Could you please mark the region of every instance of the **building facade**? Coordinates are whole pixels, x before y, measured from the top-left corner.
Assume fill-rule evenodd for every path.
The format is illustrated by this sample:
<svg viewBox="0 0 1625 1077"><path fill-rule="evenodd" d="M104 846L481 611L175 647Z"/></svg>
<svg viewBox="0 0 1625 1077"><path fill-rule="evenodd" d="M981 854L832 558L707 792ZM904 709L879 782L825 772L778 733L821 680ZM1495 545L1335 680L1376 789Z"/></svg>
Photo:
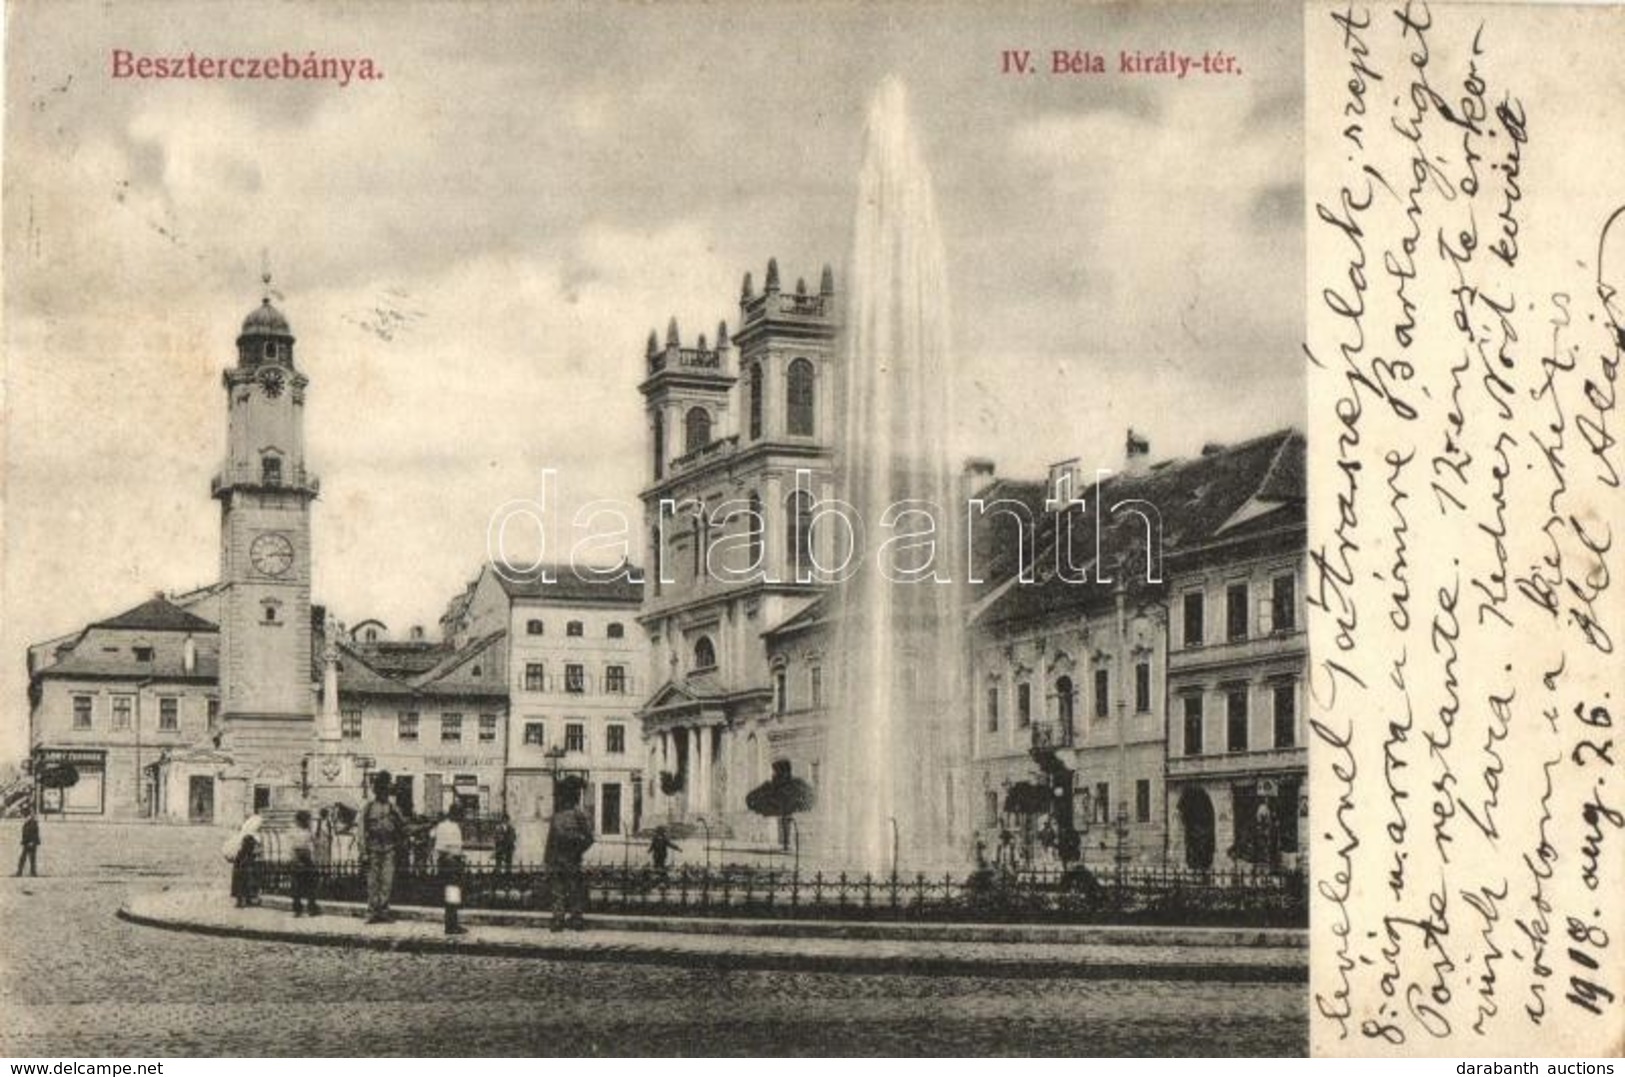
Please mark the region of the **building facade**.
<svg viewBox="0 0 1625 1077"><path fill-rule="evenodd" d="M761 293L746 274L741 292L737 333L719 325L714 348L702 336L685 348L674 321L663 343L651 332L642 384L650 452L644 501L649 579L639 620L650 644L650 692L637 716L642 729L647 812L652 820L678 825L703 819L713 833L738 834L761 826L745 809L745 794L767 776L766 763L789 757L819 726L790 716L762 641L763 633L804 611L822 593L811 575L813 505L833 495L832 459L835 436L837 299L832 272L825 266L816 293L799 280L793 289L782 288L777 263L770 260Z"/></svg>
<svg viewBox="0 0 1625 1077"><path fill-rule="evenodd" d="M542 833L553 811L556 779L569 774L585 781L585 806L601 836L629 836L640 829L645 808L644 767L635 713L648 666L648 647L636 619L644 590L636 570L625 565L599 572L560 566L535 567L521 574L487 564L448 609L441 626L448 641L461 646L471 639L500 637L507 676L502 682L507 701L503 801L520 834L522 852L539 852Z"/></svg>

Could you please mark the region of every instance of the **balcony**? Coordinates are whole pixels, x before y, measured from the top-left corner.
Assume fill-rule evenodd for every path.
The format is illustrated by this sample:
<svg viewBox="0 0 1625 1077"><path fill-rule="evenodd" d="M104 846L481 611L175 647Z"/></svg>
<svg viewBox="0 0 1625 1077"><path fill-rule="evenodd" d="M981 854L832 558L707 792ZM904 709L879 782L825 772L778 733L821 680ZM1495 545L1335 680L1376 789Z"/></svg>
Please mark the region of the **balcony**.
<svg viewBox="0 0 1625 1077"><path fill-rule="evenodd" d="M748 326L767 320L784 320L808 322L833 322L835 311L834 296L821 294L804 294L770 291L746 300L743 305L743 323Z"/></svg>
<svg viewBox="0 0 1625 1077"><path fill-rule="evenodd" d="M1040 722L1032 725L1030 732L1031 736L1031 748L1039 750L1066 748L1074 746L1074 732L1071 723L1053 722Z"/></svg>
<svg viewBox="0 0 1625 1077"><path fill-rule="evenodd" d="M285 490L318 496L320 491L320 480L301 464L276 474L268 475L253 467L235 467L226 469L211 478L210 487L211 496L217 498L230 489Z"/></svg>
<svg viewBox="0 0 1625 1077"><path fill-rule="evenodd" d="M671 461L670 470L673 475L697 468L715 459L731 454L737 448L738 436L733 435L712 441L701 447L676 458Z"/></svg>
<svg viewBox="0 0 1625 1077"><path fill-rule="evenodd" d="M648 355L648 373L652 375L667 369L688 369L720 372L722 367L720 350L669 346Z"/></svg>

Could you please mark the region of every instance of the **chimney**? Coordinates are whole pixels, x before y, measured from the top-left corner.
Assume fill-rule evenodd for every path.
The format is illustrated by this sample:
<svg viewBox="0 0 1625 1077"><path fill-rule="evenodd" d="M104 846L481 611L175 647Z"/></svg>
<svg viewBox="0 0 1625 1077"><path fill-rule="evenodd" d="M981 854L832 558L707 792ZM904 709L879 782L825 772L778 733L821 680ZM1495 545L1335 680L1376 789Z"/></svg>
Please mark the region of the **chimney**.
<svg viewBox="0 0 1625 1077"><path fill-rule="evenodd" d="M1135 433L1133 429L1129 427L1126 437L1124 473L1131 476L1144 474L1149 467L1150 447L1149 439Z"/></svg>
<svg viewBox="0 0 1625 1077"><path fill-rule="evenodd" d="M960 499L967 501L975 497L992 483L996 474L995 462L991 458L974 456L963 459L959 482Z"/></svg>

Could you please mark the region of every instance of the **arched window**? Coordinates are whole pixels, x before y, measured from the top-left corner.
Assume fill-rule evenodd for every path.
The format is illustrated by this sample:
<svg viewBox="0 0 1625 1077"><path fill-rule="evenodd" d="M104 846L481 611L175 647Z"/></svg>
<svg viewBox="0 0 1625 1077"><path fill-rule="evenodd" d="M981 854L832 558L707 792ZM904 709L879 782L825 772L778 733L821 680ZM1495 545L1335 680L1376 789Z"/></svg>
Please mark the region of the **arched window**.
<svg viewBox="0 0 1625 1077"><path fill-rule="evenodd" d="M798 358L790 363L788 370L787 403L787 433L792 436L812 436L814 432L814 367L810 361Z"/></svg>
<svg viewBox="0 0 1625 1077"><path fill-rule="evenodd" d="M1055 690L1057 701L1057 713L1059 724L1064 735L1070 736L1074 715L1074 695L1073 682L1069 676L1060 676L1055 683Z"/></svg>
<svg viewBox="0 0 1625 1077"><path fill-rule="evenodd" d="M748 566L748 570L760 570L765 568L763 561L763 551L765 531L765 520L759 495L754 491L749 494L748 503L748 516L746 521Z"/></svg>
<svg viewBox="0 0 1625 1077"><path fill-rule="evenodd" d="M709 444L711 440L711 423L710 416L704 408L696 406L688 411L685 417L685 453L693 452Z"/></svg>
<svg viewBox="0 0 1625 1077"><path fill-rule="evenodd" d="M273 455L267 455L262 458L262 482L268 485L280 485L282 481L282 461L280 457Z"/></svg>
<svg viewBox="0 0 1625 1077"><path fill-rule="evenodd" d="M749 437L753 440L761 438L763 431L763 372L761 363L757 362L751 365L748 375L748 397Z"/></svg>
<svg viewBox="0 0 1625 1077"><path fill-rule="evenodd" d="M812 566L811 547L812 497L809 492L802 490L793 493L789 499L786 520L786 547L791 559L792 578L798 581L805 575L810 575Z"/></svg>
<svg viewBox="0 0 1625 1077"><path fill-rule="evenodd" d="M664 447L665 437L663 413L656 411L653 416L652 429L652 454L653 474L656 479L664 477Z"/></svg>
<svg viewBox="0 0 1625 1077"><path fill-rule="evenodd" d="M658 526L650 528L651 546L651 558L653 570L653 583L654 593L658 595L661 591L663 571L663 554L662 529Z"/></svg>
<svg viewBox="0 0 1625 1077"><path fill-rule="evenodd" d="M715 647L708 636L701 636L694 645L694 666L696 670L713 669L716 665Z"/></svg>

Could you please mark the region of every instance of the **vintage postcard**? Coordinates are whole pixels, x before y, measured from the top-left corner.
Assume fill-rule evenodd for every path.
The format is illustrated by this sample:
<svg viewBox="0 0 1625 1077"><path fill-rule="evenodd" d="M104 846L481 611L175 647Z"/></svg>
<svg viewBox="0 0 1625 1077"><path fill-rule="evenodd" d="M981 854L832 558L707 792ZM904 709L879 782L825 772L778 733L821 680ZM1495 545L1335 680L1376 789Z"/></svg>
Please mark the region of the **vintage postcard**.
<svg viewBox="0 0 1625 1077"><path fill-rule="evenodd" d="M0 626L0 829L16 867L0 889L0 1053L23 1058L703 1056L1601 1056L1622 1047L1625 748L1618 739L1620 452L1612 410L1625 315L1620 9L1423 4L969 3L311 3L11 0L4 29L4 606Z"/></svg>

